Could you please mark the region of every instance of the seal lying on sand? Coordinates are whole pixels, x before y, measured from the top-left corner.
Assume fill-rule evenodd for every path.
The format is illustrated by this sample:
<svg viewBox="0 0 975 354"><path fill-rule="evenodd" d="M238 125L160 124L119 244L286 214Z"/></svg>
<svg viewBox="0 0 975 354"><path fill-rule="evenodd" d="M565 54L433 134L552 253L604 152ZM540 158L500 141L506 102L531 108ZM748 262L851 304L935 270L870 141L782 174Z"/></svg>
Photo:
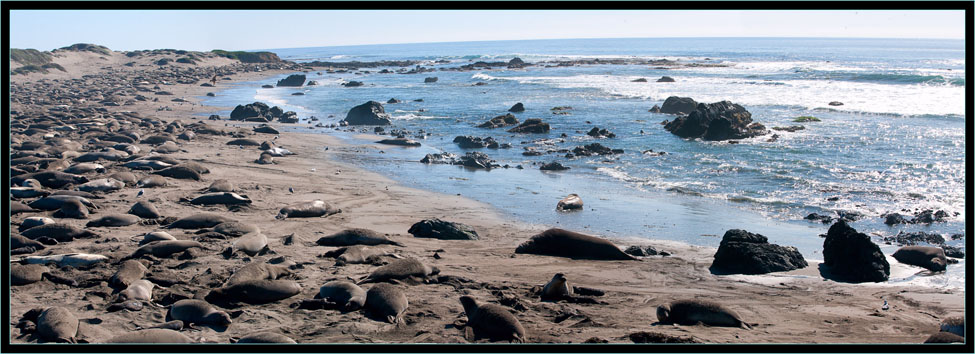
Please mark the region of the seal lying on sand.
<svg viewBox="0 0 975 354"><path fill-rule="evenodd" d="M300 217L319 217L332 215L341 212L341 210L333 208L332 206L320 200L316 200L290 205L282 208L276 218L281 219Z"/></svg>
<svg viewBox="0 0 975 354"><path fill-rule="evenodd" d="M177 240L175 237L166 232L162 231L155 231L153 232L146 233L140 241L138 246L142 246L151 242L158 241Z"/></svg>
<svg viewBox="0 0 975 354"><path fill-rule="evenodd" d="M166 321L179 320L184 322L184 327L190 324L206 324L222 326L229 326L233 321L227 312L219 310L206 301L194 299L183 299L172 304L167 314Z"/></svg>
<svg viewBox="0 0 975 354"><path fill-rule="evenodd" d="M24 258L21 262L24 264L46 264L55 263L60 267L69 266L77 268L82 268L106 261L108 260L108 257L102 255L78 253L73 253L69 254L65 254L41 256L31 256Z"/></svg>
<svg viewBox="0 0 975 354"><path fill-rule="evenodd" d="M896 260L902 263L923 267L934 272L942 271L946 270L947 263L947 259L943 249L939 247L923 246L904 246L896 251L893 256Z"/></svg>
<svg viewBox="0 0 975 354"><path fill-rule="evenodd" d="M144 264L136 260L130 260L125 261L120 265L118 270L109 280L109 284L118 288L124 288L139 280L143 279L148 270Z"/></svg>
<svg viewBox="0 0 975 354"><path fill-rule="evenodd" d="M936 343L965 343L965 338L956 334L948 332L939 332L932 335L923 342L927 344Z"/></svg>
<svg viewBox="0 0 975 354"><path fill-rule="evenodd" d="M137 223L142 219L138 216L130 214L116 214L114 215L107 215L91 221L86 224L86 227L120 227L132 225Z"/></svg>
<svg viewBox="0 0 975 354"><path fill-rule="evenodd" d="M390 323L398 323L402 321L402 315L408 306L408 300L404 292L397 287L390 284L381 283L376 285L369 289L366 295L366 301L365 305L368 311L376 318L384 320Z"/></svg>
<svg viewBox="0 0 975 354"><path fill-rule="evenodd" d="M11 284L17 286L30 284L41 281L43 278L45 273L49 270L45 265L37 264L19 265L21 264L10 264L10 274Z"/></svg>
<svg viewBox="0 0 975 354"><path fill-rule="evenodd" d="M45 217L28 217L22 221L20 226L18 228L18 232L24 232L24 231L34 227L49 224L54 224L55 222L53 219Z"/></svg>
<svg viewBox="0 0 975 354"><path fill-rule="evenodd" d="M234 283L227 286L212 290L206 296L206 300L215 303L233 303L264 304L273 302L288 298L298 294L302 291L299 283L289 280L248 280Z"/></svg>
<svg viewBox="0 0 975 354"><path fill-rule="evenodd" d="M104 341L104 343L193 343L194 341L185 335L177 331L169 329L154 328L135 331L116 336Z"/></svg>
<svg viewBox="0 0 975 354"><path fill-rule="evenodd" d="M337 233L328 236L322 237L317 240L317 244L321 246L341 246L364 245L372 245L389 244L404 247L401 243L391 240L384 236L372 230L358 228L354 228L341 231Z"/></svg>
<svg viewBox="0 0 975 354"><path fill-rule="evenodd" d="M162 216L161 215L154 205L147 201L139 201L132 206L127 212L129 214L135 215L141 218L150 219L156 219Z"/></svg>
<svg viewBox="0 0 975 354"><path fill-rule="evenodd" d="M211 193L220 192L234 192L235 190L234 185L229 181L225 179L219 179L211 183L212 184L208 188L203 191Z"/></svg>
<svg viewBox="0 0 975 354"><path fill-rule="evenodd" d="M31 208L50 211L60 209L65 202L70 201L77 201L82 203L86 207L96 209L97 207L89 200L83 197L70 195L50 195L34 201L28 204Z"/></svg>
<svg viewBox="0 0 975 354"><path fill-rule="evenodd" d="M343 311L353 311L363 307L366 301L366 291L352 282L340 280L336 280L325 283L320 289L318 297L322 299Z"/></svg>
<svg viewBox="0 0 975 354"><path fill-rule="evenodd" d="M199 213L179 219L171 224L166 226L166 228L195 229L207 228L212 227L221 223L234 221L234 220L220 215L209 213Z"/></svg>
<svg viewBox="0 0 975 354"><path fill-rule="evenodd" d="M50 342L65 342L74 343L78 332L79 324L78 318L70 311L63 307L58 306L45 309L37 318L37 333L41 339Z"/></svg>
<svg viewBox="0 0 975 354"><path fill-rule="evenodd" d="M291 270L285 266L256 262L252 262L234 272L223 285L227 286L246 281L255 280L274 280L286 275L292 274Z"/></svg>
<svg viewBox="0 0 975 354"><path fill-rule="evenodd" d="M572 289L563 273L556 273L551 281L544 286L540 294L542 300L556 300L565 298L573 295Z"/></svg>
<svg viewBox="0 0 975 354"><path fill-rule="evenodd" d="M154 176L149 176L142 179L137 183L137 186L145 188L149 188L164 187L168 185L168 181L162 176L152 175Z"/></svg>
<svg viewBox="0 0 975 354"><path fill-rule="evenodd" d="M189 200L190 203L196 205L211 205L218 204L227 205L246 204L250 204L253 202L245 195L241 195L231 192L218 192L214 193L210 193L202 195L191 200Z"/></svg>
<svg viewBox="0 0 975 354"><path fill-rule="evenodd" d="M576 194L569 194L567 197L559 201L557 205L557 211L563 211L582 210L583 202L580 197Z"/></svg>
<svg viewBox="0 0 975 354"><path fill-rule="evenodd" d="M66 218L87 219L89 215L89 210L78 200L67 200L62 203L60 208L56 212L52 214L53 217L58 218Z"/></svg>
<svg viewBox="0 0 975 354"><path fill-rule="evenodd" d="M296 344L296 341L282 334L270 332L262 332L245 336L236 341L236 343L275 343Z"/></svg>
<svg viewBox="0 0 975 354"><path fill-rule="evenodd" d="M333 257L337 259L335 265L340 266L348 264L375 264L381 261L383 256L400 257L392 253L377 249L379 247L372 247L360 245L356 245L341 248L327 252L321 256L326 257Z"/></svg>
<svg viewBox="0 0 975 354"><path fill-rule="evenodd" d="M472 296L461 296L460 301L468 318L465 336L468 340L474 340L478 338L487 338L491 340L507 340L517 342L523 342L526 337L526 332L516 317L499 305L487 303L479 304Z"/></svg>
<svg viewBox="0 0 975 354"><path fill-rule="evenodd" d="M625 253L612 243L604 239L579 233L556 228L552 228L534 236L529 240L516 247L515 253L547 255L579 259L608 260L638 260Z"/></svg>
<svg viewBox="0 0 975 354"><path fill-rule="evenodd" d="M425 278L429 276L439 274L440 270L436 267L432 267L424 264L415 258L407 258L394 261L387 265L378 268L365 278L358 283L360 284L374 282L386 282L392 280L399 280L413 277L418 278Z"/></svg>
<svg viewBox="0 0 975 354"><path fill-rule="evenodd" d="M259 254L268 249L268 241L266 236L259 232L255 232L244 235L234 241L231 247L224 251L224 256L228 258L233 255L234 251L240 251L250 256L254 256Z"/></svg>
<svg viewBox="0 0 975 354"><path fill-rule="evenodd" d="M203 180L200 173L193 169L185 166L173 166L152 173L161 176L179 179L191 179L197 181Z"/></svg>
<svg viewBox="0 0 975 354"><path fill-rule="evenodd" d="M150 301L152 298L152 290L155 285L147 280L142 279L133 282L124 290L119 293L118 301L128 301L132 300L145 301Z"/></svg>
<svg viewBox="0 0 975 354"><path fill-rule="evenodd" d="M136 249L129 258L137 258L143 255L148 254L155 257L164 258L169 257L176 253L182 252L191 248L205 248L200 242L189 240L173 240L171 241L159 241L150 243Z"/></svg>
<svg viewBox="0 0 975 354"><path fill-rule="evenodd" d="M36 240L42 237L47 237L58 241L59 242L69 242L77 238L84 238L97 237L98 235L87 230L78 228L68 224L58 223L48 224L33 227L21 233L21 235L30 239Z"/></svg>
<svg viewBox="0 0 975 354"><path fill-rule="evenodd" d="M726 308L718 303L702 300L681 300L658 306L657 313L658 320L662 323L674 323L684 325L694 325L701 323L712 326L717 326L740 327L746 329L751 329L750 325L741 320L740 316L734 311Z"/></svg>

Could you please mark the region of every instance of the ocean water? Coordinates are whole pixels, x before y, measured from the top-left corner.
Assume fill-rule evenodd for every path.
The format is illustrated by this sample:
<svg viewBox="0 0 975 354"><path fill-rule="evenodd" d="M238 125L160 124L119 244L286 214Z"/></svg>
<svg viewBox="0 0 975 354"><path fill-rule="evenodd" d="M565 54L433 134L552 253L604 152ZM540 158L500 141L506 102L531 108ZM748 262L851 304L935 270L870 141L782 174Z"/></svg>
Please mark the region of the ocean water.
<svg viewBox="0 0 975 354"><path fill-rule="evenodd" d="M595 39L475 42L270 49L287 61L350 61L419 60L423 67L438 69L483 61L506 61L518 57L530 63L579 59L665 59L701 65L664 68L653 65L586 65L467 71L441 71L416 74L377 74L383 68L365 69L371 73L306 73L319 86L261 89L259 85L276 82L281 76L237 85L204 102L212 105L231 106L259 101L296 111L303 120L315 115L323 124L338 123L352 107L370 100L384 102L394 97L404 103L383 105L394 121L393 128L428 133L420 148L379 146L382 153L340 154L339 159L380 173L408 186L465 196L482 201L521 221L567 228L606 236L663 239L716 247L727 229L740 228L768 236L770 242L797 247L808 259L821 260L822 237L829 225L802 220L809 213L857 212L864 217L850 225L870 235L890 255L897 247L885 245L881 239L905 230L942 233L951 245L964 247L964 240L950 240L949 234L965 233L965 49L961 40L720 38L682 39ZM768 127L805 126L798 132L776 132L778 140L770 142L767 136L744 140L737 144L679 139L658 124L675 116L647 112L670 96L690 97L706 103L728 100L746 107L754 120ZM426 153L466 153L451 141L457 135L490 136L513 149L475 149L512 168L487 171L418 163ZM501 129L482 129L475 126L503 113L518 101L527 108L517 119L540 118L553 127L549 134L513 134ZM951 215L945 224L884 226L881 214L922 209L944 210ZM542 150L570 149L593 142L624 150L624 154L566 159L563 153L523 157L526 146ZM964 287L964 261L935 276L898 275L891 280L943 287ZM557 213L554 204L569 193L578 193L587 207L581 213ZM336 135L352 143L367 144L380 139L318 127L317 132ZM606 128L618 137L597 140L584 134L593 127ZM539 171L538 164L556 160L572 169L558 172ZM793 123L798 116L816 116L820 122ZM367 85L350 89L340 85L352 79ZM568 114L553 114L552 107L569 106ZM661 76L673 77L676 83L656 83ZM424 84L424 77L437 76L437 83ZM650 82L631 82L644 77Z"/></svg>

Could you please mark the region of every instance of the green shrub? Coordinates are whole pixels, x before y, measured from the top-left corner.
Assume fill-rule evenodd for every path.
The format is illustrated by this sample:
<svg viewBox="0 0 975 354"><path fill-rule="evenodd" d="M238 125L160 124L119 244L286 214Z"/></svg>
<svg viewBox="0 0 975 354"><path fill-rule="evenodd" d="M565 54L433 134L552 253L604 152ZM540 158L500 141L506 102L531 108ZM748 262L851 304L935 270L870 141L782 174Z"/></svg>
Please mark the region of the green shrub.
<svg viewBox="0 0 975 354"><path fill-rule="evenodd" d="M63 47L56 50L75 51L86 51L104 55L112 55L111 50L104 46L97 45L93 44L82 43L78 43L71 46Z"/></svg>
<svg viewBox="0 0 975 354"><path fill-rule="evenodd" d="M10 48L10 59L16 62L26 65L42 65L51 62L52 58L51 54L46 52L41 52L35 49L20 49Z"/></svg>

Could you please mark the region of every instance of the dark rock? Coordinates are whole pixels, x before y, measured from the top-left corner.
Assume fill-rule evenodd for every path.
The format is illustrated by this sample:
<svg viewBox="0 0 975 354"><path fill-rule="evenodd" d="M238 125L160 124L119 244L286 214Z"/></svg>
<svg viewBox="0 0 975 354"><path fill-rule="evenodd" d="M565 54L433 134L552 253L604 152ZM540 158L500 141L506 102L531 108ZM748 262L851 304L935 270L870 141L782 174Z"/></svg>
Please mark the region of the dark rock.
<svg viewBox="0 0 975 354"><path fill-rule="evenodd" d="M382 144L390 145L407 146L422 146L419 142L406 138L395 138L391 139L384 139L376 142Z"/></svg>
<svg viewBox="0 0 975 354"><path fill-rule="evenodd" d="M600 129L597 127L593 127L587 134L587 135L598 138L615 138L616 136L615 134L611 132L606 129Z"/></svg>
<svg viewBox="0 0 975 354"><path fill-rule="evenodd" d="M917 214L916 213L912 223L918 224L921 223L926 224L930 224L934 222L945 222L945 218L949 217L948 213L942 210L935 211L931 210L925 210Z"/></svg>
<svg viewBox="0 0 975 354"><path fill-rule="evenodd" d="M880 248L865 234L858 232L841 220L832 225L827 233L823 248L824 263L832 277L838 280L858 283L863 282L879 282L888 280L890 272L890 266Z"/></svg>
<svg viewBox="0 0 975 354"><path fill-rule="evenodd" d="M513 115L509 113L497 116L486 122L477 126L480 128L497 128L512 125L518 124L519 122L517 118Z"/></svg>
<svg viewBox="0 0 975 354"><path fill-rule="evenodd" d="M510 108L509 109L508 111L511 112L522 112L526 110L521 102L518 102Z"/></svg>
<svg viewBox="0 0 975 354"><path fill-rule="evenodd" d="M289 87L299 87L304 85L306 78L305 74L293 74L284 79L278 81L276 86L280 87L284 86Z"/></svg>
<svg viewBox="0 0 975 354"><path fill-rule="evenodd" d="M392 98L387 101L387 104L391 104L402 103L402 101L395 98Z"/></svg>
<svg viewBox="0 0 975 354"><path fill-rule="evenodd" d="M363 82L357 81L350 81L346 83L341 84L343 85L341 86L348 87L357 87L362 86L365 84Z"/></svg>
<svg viewBox="0 0 975 354"><path fill-rule="evenodd" d="M569 167L563 166L561 163L557 162L551 162L549 163L543 164L540 168L540 170L556 171L567 170L571 168Z"/></svg>
<svg viewBox="0 0 975 354"><path fill-rule="evenodd" d="M297 117L297 113L293 111L288 111L281 115L278 119L281 123L285 123L292 124L297 123L299 122L299 118Z"/></svg>
<svg viewBox="0 0 975 354"><path fill-rule="evenodd" d="M896 243L900 245L916 245L920 243L926 243L934 245L943 245L945 241L944 237L936 233L916 232L905 232L901 231L897 235L889 237L884 237L884 241L889 242Z"/></svg>
<svg viewBox="0 0 975 354"><path fill-rule="evenodd" d="M349 125L390 125L391 121L385 111L381 103L374 101L370 101L355 107L350 110L343 122Z"/></svg>
<svg viewBox="0 0 975 354"><path fill-rule="evenodd" d="M674 82L676 81L672 78L667 76L664 76L659 79L655 81L658 82Z"/></svg>
<svg viewBox="0 0 975 354"><path fill-rule="evenodd" d="M699 103L688 97L683 97L671 96L666 99L663 104L655 113L676 114L688 114L696 109Z"/></svg>
<svg viewBox="0 0 975 354"><path fill-rule="evenodd" d="M782 131L793 132L801 130L803 130L806 128L803 126L791 126L787 127L774 127L771 129L778 131Z"/></svg>
<svg viewBox="0 0 975 354"><path fill-rule="evenodd" d="M571 152L577 156L609 155L623 153L623 151L619 149L613 149L603 146L598 143L593 143L583 146L574 148Z"/></svg>
<svg viewBox="0 0 975 354"><path fill-rule="evenodd" d="M647 82L649 81L645 78L637 78L639 79L635 79L630 82Z"/></svg>
<svg viewBox="0 0 975 354"><path fill-rule="evenodd" d="M263 88L274 88L274 85L267 84L265 85L260 86Z"/></svg>
<svg viewBox="0 0 975 354"><path fill-rule="evenodd" d="M842 102L836 101L831 101L833 102L829 102L828 105L833 106L842 106L843 104Z"/></svg>
<svg viewBox="0 0 975 354"><path fill-rule="evenodd" d="M658 255L658 251L652 246L642 246L631 246L624 250L625 253L635 256L639 256L642 257Z"/></svg>
<svg viewBox="0 0 975 354"><path fill-rule="evenodd" d="M809 265L795 247L786 247L768 243L767 238L759 234L748 232L744 230L734 229L726 232L716 253L710 269L712 273L721 274L764 274L774 272L787 271L804 268Z"/></svg>
<svg viewBox="0 0 975 354"><path fill-rule="evenodd" d="M458 136L452 141L458 144L462 148L479 148L488 147L494 145L497 149L498 144L493 138L489 137L483 139L479 137L467 136Z"/></svg>
<svg viewBox="0 0 975 354"><path fill-rule="evenodd" d="M834 218L830 216L826 215L823 215L815 213L811 213L804 218L804 219L814 221L820 221L824 224L828 224L833 222Z"/></svg>
<svg viewBox="0 0 975 354"><path fill-rule="evenodd" d="M910 223L910 221L902 215L898 213L890 213L881 216L885 218L884 223L887 225L906 224Z"/></svg>
<svg viewBox="0 0 975 354"><path fill-rule="evenodd" d="M415 237L428 238L435 238L445 240L477 240L478 236L475 230L470 226L463 224L444 221L436 218L421 221L411 226L411 228L407 231Z"/></svg>
<svg viewBox="0 0 975 354"><path fill-rule="evenodd" d="M454 164L459 164L467 167L476 168L481 168L488 169L498 167L500 167L500 165L494 163L495 161L491 159L488 155L478 152L468 152L468 153L460 157L460 161Z"/></svg>
<svg viewBox="0 0 975 354"><path fill-rule="evenodd" d="M944 251L946 256L948 257L957 258L965 258L965 253L963 249L956 247L947 245L943 245L941 246Z"/></svg>
<svg viewBox="0 0 975 354"><path fill-rule="evenodd" d="M438 154L428 154L420 160L421 163L434 164L458 164L458 160L455 154L447 153L440 153Z"/></svg>
<svg viewBox="0 0 975 354"><path fill-rule="evenodd" d="M767 130L761 124L752 122L750 113L742 106L726 101L709 104L699 104L696 109L685 116L679 117L665 125L665 129L683 138L700 138L704 140L718 141L722 140L747 138L766 134Z"/></svg>
<svg viewBox="0 0 975 354"><path fill-rule="evenodd" d="M270 117L270 107L263 103L259 102L253 102L255 103L244 105L237 105L230 115L230 120L244 120L255 117Z"/></svg>
<svg viewBox="0 0 975 354"><path fill-rule="evenodd" d="M424 83L434 83L438 81L438 78L436 77L427 77L424 79Z"/></svg>
<svg viewBox="0 0 975 354"><path fill-rule="evenodd" d="M506 64L509 69L516 68L522 68L526 66L526 63L521 59L517 57L516 57L512 59Z"/></svg>
<svg viewBox="0 0 975 354"><path fill-rule="evenodd" d="M526 119L523 123L512 129L508 130L508 132L519 133L546 133L550 131L550 127L548 123L544 123L539 119Z"/></svg>

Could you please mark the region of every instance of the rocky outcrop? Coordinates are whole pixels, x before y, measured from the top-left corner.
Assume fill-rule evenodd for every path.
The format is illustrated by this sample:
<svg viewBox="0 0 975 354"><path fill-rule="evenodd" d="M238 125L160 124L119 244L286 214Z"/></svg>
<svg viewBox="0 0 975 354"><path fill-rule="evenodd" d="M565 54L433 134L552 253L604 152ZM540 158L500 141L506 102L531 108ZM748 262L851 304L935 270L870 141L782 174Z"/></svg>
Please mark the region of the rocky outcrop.
<svg viewBox="0 0 975 354"><path fill-rule="evenodd" d="M477 126L480 128L496 128L514 125L519 123L518 119L513 115L509 113L497 116L486 122Z"/></svg>
<svg viewBox="0 0 975 354"><path fill-rule="evenodd" d="M426 238L433 238L445 240L478 240L478 236L476 232L471 226L459 223L449 222L436 218L421 221L412 225L408 231L411 234L415 237Z"/></svg>
<svg viewBox="0 0 975 354"><path fill-rule="evenodd" d="M344 120L342 121L349 125L390 125L391 121L388 114L386 114L382 104L375 101L370 101L351 109Z"/></svg>
<svg viewBox="0 0 975 354"><path fill-rule="evenodd" d="M696 109L699 103L688 97L683 97L671 96L665 100L661 107L658 108L654 113L677 114L688 114Z"/></svg>
<svg viewBox="0 0 975 354"><path fill-rule="evenodd" d="M497 148L500 146L498 142L491 137L484 138L469 136L458 136L452 141L458 144L462 148L482 148L486 147L493 148Z"/></svg>
<svg viewBox="0 0 975 354"><path fill-rule="evenodd" d="M486 154L478 152L469 152L460 158L459 164L467 167L488 169L497 167L501 167Z"/></svg>
<svg viewBox="0 0 975 354"><path fill-rule="evenodd" d="M288 111L284 113L277 119L282 123L288 123L292 124L297 123L299 122L299 118L297 117L297 113L293 111Z"/></svg>
<svg viewBox="0 0 975 354"><path fill-rule="evenodd" d="M284 79L278 81L276 86L281 87L299 87L304 85L306 78L305 74L293 74Z"/></svg>
<svg viewBox="0 0 975 354"><path fill-rule="evenodd" d="M616 136L615 134L611 132L606 129L601 129L597 127L593 127L586 135L591 136L597 138L615 138Z"/></svg>
<svg viewBox="0 0 975 354"><path fill-rule="evenodd" d="M674 82L676 81L672 78L668 76L664 76L659 79L655 81L658 82Z"/></svg>
<svg viewBox="0 0 975 354"><path fill-rule="evenodd" d="M346 83L341 84L343 85L341 86L348 87L357 87L362 86L365 84L363 82L357 81L350 81Z"/></svg>
<svg viewBox="0 0 975 354"><path fill-rule="evenodd" d="M456 155L449 153L438 153L436 154L428 154L420 160L421 163L432 164L456 164L459 160Z"/></svg>
<svg viewBox="0 0 975 354"><path fill-rule="evenodd" d="M767 134L765 127L757 122L752 122L751 115L744 107L727 101L708 104L699 104L696 109L685 116L679 117L665 125L666 130L683 138L700 138L704 140L717 141L732 139L742 139Z"/></svg>
<svg viewBox="0 0 975 354"><path fill-rule="evenodd" d="M576 156L582 156L605 155L619 154L623 153L623 149L613 149L604 146L598 143L590 144L574 148L571 152Z"/></svg>
<svg viewBox="0 0 975 354"><path fill-rule="evenodd" d="M517 113L518 112L524 112L525 110L524 105L520 102L518 102L510 108L509 109L508 111Z"/></svg>
<svg viewBox="0 0 975 354"><path fill-rule="evenodd" d="M416 147L422 145L418 142L407 138L394 138L390 139L384 139L376 142L376 143L389 145L406 146Z"/></svg>
<svg viewBox="0 0 975 354"><path fill-rule="evenodd" d="M438 81L438 77L427 77L424 79L424 83L435 83Z"/></svg>
<svg viewBox="0 0 975 354"><path fill-rule="evenodd" d="M715 255L714 260L710 268L711 272L717 274L764 274L774 272L788 271L807 267L808 264L796 248L770 244L765 236L738 229L733 229L726 232Z"/></svg>
<svg viewBox="0 0 975 354"><path fill-rule="evenodd" d="M827 233L823 248L824 264L832 278L838 280L857 283L862 282L879 282L888 280L890 272L890 266L880 248L865 234L856 231L845 222L841 220L831 226Z"/></svg>
<svg viewBox="0 0 975 354"><path fill-rule="evenodd" d="M540 170L555 171L567 170L571 168L569 167L563 166L561 163L557 162L551 162L549 163L543 164L540 168Z"/></svg>
<svg viewBox="0 0 975 354"><path fill-rule="evenodd" d="M548 123L543 122L539 119L526 119L523 123L512 129L508 130L508 132L519 133L546 133L550 131L550 127Z"/></svg>
<svg viewBox="0 0 975 354"><path fill-rule="evenodd" d="M521 59L517 57L516 57L512 59L506 64L509 69L516 68L522 68L526 66L527 64Z"/></svg>
<svg viewBox="0 0 975 354"><path fill-rule="evenodd" d="M237 105L230 115L230 120L246 120L247 118L260 117L266 117L270 116L270 107L263 103L259 102L253 102L255 103L244 105Z"/></svg>
<svg viewBox="0 0 975 354"><path fill-rule="evenodd" d="M909 219L906 216L899 213L888 213L881 216L885 219L884 223L888 225L905 224L930 224L936 222L945 222L949 215L948 213L942 210L933 210L929 209L914 213L913 218Z"/></svg>

